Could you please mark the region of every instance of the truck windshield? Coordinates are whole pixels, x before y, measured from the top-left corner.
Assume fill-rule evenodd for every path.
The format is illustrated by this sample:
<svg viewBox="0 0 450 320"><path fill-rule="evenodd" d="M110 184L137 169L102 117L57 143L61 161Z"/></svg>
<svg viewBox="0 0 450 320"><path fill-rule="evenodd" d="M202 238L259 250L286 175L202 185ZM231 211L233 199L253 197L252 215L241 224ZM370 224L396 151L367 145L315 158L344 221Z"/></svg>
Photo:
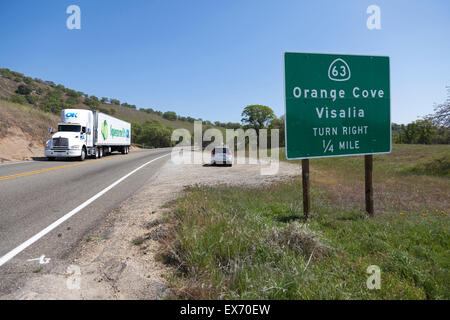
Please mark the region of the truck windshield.
<svg viewBox="0 0 450 320"><path fill-rule="evenodd" d="M81 126L79 125L59 125L58 127L58 131L61 132L80 132L81 130Z"/></svg>

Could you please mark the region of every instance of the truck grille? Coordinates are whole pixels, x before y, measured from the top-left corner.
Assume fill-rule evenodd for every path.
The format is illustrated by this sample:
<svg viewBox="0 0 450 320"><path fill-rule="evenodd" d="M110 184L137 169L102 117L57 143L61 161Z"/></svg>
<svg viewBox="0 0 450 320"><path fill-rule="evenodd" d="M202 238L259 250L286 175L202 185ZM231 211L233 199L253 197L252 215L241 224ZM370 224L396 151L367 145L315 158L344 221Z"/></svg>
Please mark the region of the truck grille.
<svg viewBox="0 0 450 320"><path fill-rule="evenodd" d="M67 149L68 147L68 138L53 138L52 145L53 148L58 149Z"/></svg>

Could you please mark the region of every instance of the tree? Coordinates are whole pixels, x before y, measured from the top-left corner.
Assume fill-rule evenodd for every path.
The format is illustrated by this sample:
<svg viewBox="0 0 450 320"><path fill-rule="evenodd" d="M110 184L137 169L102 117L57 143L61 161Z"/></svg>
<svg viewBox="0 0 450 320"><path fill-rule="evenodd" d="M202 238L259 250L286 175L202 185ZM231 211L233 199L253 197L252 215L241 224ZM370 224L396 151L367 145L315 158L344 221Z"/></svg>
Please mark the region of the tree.
<svg viewBox="0 0 450 320"><path fill-rule="evenodd" d="M259 136L259 130L264 128L269 125L269 123L276 117L273 111L270 107L261 105L250 105L245 107L241 115L242 117L241 122L245 124L249 127L255 129Z"/></svg>
<svg viewBox="0 0 450 320"><path fill-rule="evenodd" d="M285 117L284 115L279 118L275 118L270 122L269 129L278 129L279 131L279 146L281 147L285 146Z"/></svg>
<svg viewBox="0 0 450 320"><path fill-rule="evenodd" d="M70 89L66 89L65 92L67 96L74 98L78 98L82 95L80 93L74 90Z"/></svg>
<svg viewBox="0 0 450 320"><path fill-rule="evenodd" d="M168 111L166 112L162 115L163 117L164 118L171 121L177 120L177 114L175 112L171 111Z"/></svg>
<svg viewBox="0 0 450 320"><path fill-rule="evenodd" d="M432 144L437 134L437 129L430 120L418 120L411 123L406 126L404 130L404 137L405 135L404 142L411 144Z"/></svg>
<svg viewBox="0 0 450 320"><path fill-rule="evenodd" d="M447 92L447 98L445 102L441 104L435 105L434 112L436 113L428 115L426 118L433 122L437 127L443 127L450 128L450 86L448 86L447 88L446 86Z"/></svg>
<svg viewBox="0 0 450 320"><path fill-rule="evenodd" d="M171 137L172 132L173 128L163 126L159 121L155 120L147 120L142 123L132 122L132 142L140 144L145 144L146 146L159 147L168 147L172 146Z"/></svg>
<svg viewBox="0 0 450 320"><path fill-rule="evenodd" d="M23 81L25 81L23 82L29 85L32 85L33 83L33 82L32 78L28 77L24 77Z"/></svg>
<svg viewBox="0 0 450 320"><path fill-rule="evenodd" d="M10 97L10 101L15 103L22 104L26 104L27 102L26 98L20 95L15 94Z"/></svg>
<svg viewBox="0 0 450 320"><path fill-rule="evenodd" d="M16 93L23 95L27 95L31 93L32 91L33 90L29 87L25 85L19 85L17 91L16 89Z"/></svg>
<svg viewBox="0 0 450 320"><path fill-rule="evenodd" d="M93 109L97 108L100 104L100 102L96 96L86 97L83 103L88 106L92 109Z"/></svg>

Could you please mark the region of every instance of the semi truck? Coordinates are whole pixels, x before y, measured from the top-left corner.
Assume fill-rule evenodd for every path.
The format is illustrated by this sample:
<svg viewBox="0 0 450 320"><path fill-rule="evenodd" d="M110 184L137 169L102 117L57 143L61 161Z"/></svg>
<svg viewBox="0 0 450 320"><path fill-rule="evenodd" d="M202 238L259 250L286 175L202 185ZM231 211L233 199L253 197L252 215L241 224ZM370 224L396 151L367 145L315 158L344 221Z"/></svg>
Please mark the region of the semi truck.
<svg viewBox="0 0 450 320"><path fill-rule="evenodd" d="M128 154L131 143L131 124L101 112L81 109L64 109L61 113L61 120L55 133L52 127L49 130L53 137L45 143L45 155L49 160L53 160L57 158L76 158L81 161L85 161L86 157L99 158L116 151L124 154Z"/></svg>

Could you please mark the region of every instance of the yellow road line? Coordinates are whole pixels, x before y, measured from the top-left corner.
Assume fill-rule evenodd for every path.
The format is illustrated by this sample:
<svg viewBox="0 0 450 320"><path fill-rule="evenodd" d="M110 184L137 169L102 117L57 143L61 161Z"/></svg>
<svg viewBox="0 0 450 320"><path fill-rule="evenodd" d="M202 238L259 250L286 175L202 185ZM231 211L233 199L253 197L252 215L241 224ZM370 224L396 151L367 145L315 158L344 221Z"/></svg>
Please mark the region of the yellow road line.
<svg viewBox="0 0 450 320"><path fill-rule="evenodd" d="M73 167L81 166L82 165L87 164L116 159L128 156L132 156L132 154L127 154L129 155L123 155L118 157L114 157L83 162L74 164L66 165L55 167L37 170L35 171L26 172L7 176L1 177L0 176L0 181L5 180L36 174L52 171L54 171L66 168Z"/></svg>

